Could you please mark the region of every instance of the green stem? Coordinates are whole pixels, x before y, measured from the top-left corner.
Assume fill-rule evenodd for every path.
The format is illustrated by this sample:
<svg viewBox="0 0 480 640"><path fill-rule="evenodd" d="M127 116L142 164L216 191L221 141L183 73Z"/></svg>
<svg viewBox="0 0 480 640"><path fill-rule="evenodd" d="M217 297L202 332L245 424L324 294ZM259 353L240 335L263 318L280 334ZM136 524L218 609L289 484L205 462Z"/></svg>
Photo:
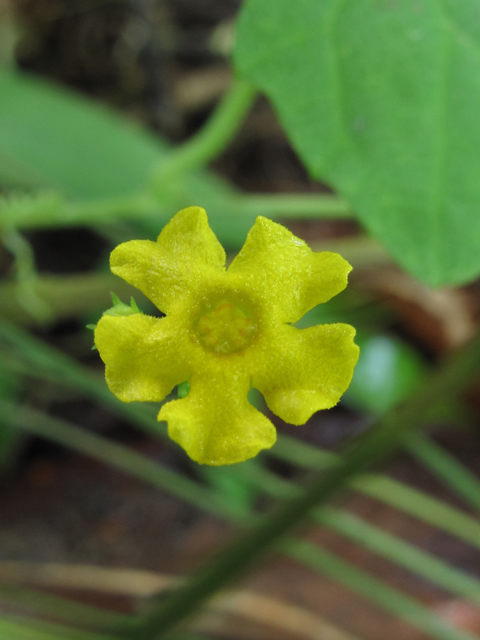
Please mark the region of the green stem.
<svg viewBox="0 0 480 640"><path fill-rule="evenodd" d="M98 199L89 201L69 202L58 193L40 193L35 196L25 196L0 199L0 227L13 226L17 228L63 226L96 224L103 222L126 219L136 219L140 217L154 217L161 208L159 204L150 194L135 194L131 196ZM164 211L166 217L168 211Z"/></svg>
<svg viewBox="0 0 480 640"><path fill-rule="evenodd" d="M110 302L109 291L114 290L122 298L130 296L132 287L112 274L93 272L91 273L71 275L40 275L32 283L32 288L36 296L47 304L52 313L52 320L57 321L66 317L81 316L107 307ZM7 318L18 324L35 324L35 320L19 301L18 282L5 280L0 283L0 316Z"/></svg>
<svg viewBox="0 0 480 640"><path fill-rule="evenodd" d="M21 281L29 280L36 277L35 258L33 249L30 243L12 227L7 227L2 233L2 242L13 255L15 260L14 264L17 278Z"/></svg>
<svg viewBox="0 0 480 640"><path fill-rule="evenodd" d="M159 424L151 413L142 406L120 402L110 392L101 378L56 350L25 332L4 321L0 321L0 337L14 345L26 360L41 372L42 377L48 376L50 380L60 382L83 392L87 395L157 438L167 438L163 425ZM435 498L424 494L393 479L377 474L369 474L355 479L349 484L352 488L452 534L475 546L480 546L480 524L469 515L465 514ZM304 468L320 470L334 466L338 460L338 454L321 450L282 434L269 454Z"/></svg>
<svg viewBox="0 0 480 640"><path fill-rule="evenodd" d="M88 632L69 628L44 621L37 621L26 624L23 620L20 622L0 618L0 637L4 640L118 640L118 636L107 635Z"/></svg>
<svg viewBox="0 0 480 640"><path fill-rule="evenodd" d="M375 474L366 474L351 481L350 486L356 490L411 515L449 533L480 549L480 523L469 515L455 509L446 503L427 495L421 493L393 479Z"/></svg>
<svg viewBox="0 0 480 640"><path fill-rule="evenodd" d="M351 513L335 508L324 506L312 512L312 519L322 525L330 528L377 554L422 577L462 598L469 600L476 605L480 605L480 581L458 569L452 567L436 557L365 521ZM276 475L261 467L250 468L246 472L240 467L235 472L246 481L254 484L256 488L276 498L284 498L298 495L300 489L297 485Z"/></svg>
<svg viewBox="0 0 480 640"><path fill-rule="evenodd" d="M192 170L204 166L219 155L230 143L251 107L256 96L256 91L250 83L242 80L236 80L207 122L197 134L174 151L153 170L152 179L152 184L154 192L162 191L164 184Z"/></svg>
<svg viewBox="0 0 480 640"><path fill-rule="evenodd" d="M148 408L120 402L109 390L101 376L77 364L72 359L1 318L0 321L0 338L14 345L29 362L48 375L50 379L55 379L59 382L70 386L97 400L104 406L111 408L115 413L125 416L144 429L157 437L165 436L159 424Z"/></svg>
<svg viewBox="0 0 480 640"><path fill-rule="evenodd" d="M68 202L59 195L46 193L35 196L0 200L0 226L13 225L17 228L87 225L116 222L123 220L156 219L159 228L169 220L174 212L169 202L163 202L149 194L139 194L126 197L101 199L89 201ZM239 194L234 193L223 197L225 210L233 215L250 217L260 215L277 219L284 218L318 219L327 218L352 218L353 214L344 201L334 196L319 194L287 194L277 195L263 194L259 195ZM208 208L208 201L202 204Z"/></svg>
<svg viewBox="0 0 480 640"><path fill-rule="evenodd" d="M347 202L336 196L325 194L286 194L246 194L239 197L239 207L241 211L252 215L261 215L273 218L291 218L310 219L329 218L352 219L353 215L351 208Z"/></svg>
<svg viewBox="0 0 480 640"><path fill-rule="evenodd" d="M26 625L3 619L0 619L0 631L1 637L11 640L71 640L69 636L55 634L30 627Z"/></svg>
<svg viewBox="0 0 480 640"><path fill-rule="evenodd" d="M449 362L429 377L427 382L409 402L391 412L352 442L338 462L329 472L318 474L300 495L288 501L254 529L248 532L221 551L216 558L195 574L185 586L181 587L164 603L155 608L131 636L132 640L152 640L160 638L196 609L219 589L252 566L256 560L296 526L307 516L312 508L325 502L341 490L350 479L383 461L402 445L403 440L407 434L419 428L433 406L439 401L463 388L469 381L473 373L478 371L480 356L480 337L478 336Z"/></svg>
<svg viewBox="0 0 480 640"><path fill-rule="evenodd" d="M191 483L183 478L163 469L158 465L122 447L60 421L29 410L16 408L9 403L0 403L0 411L5 415L13 416L15 425L37 435L47 437L116 467L151 484L165 488L182 498L186 498L197 505L199 492L197 486L192 493ZM316 512L312 515L319 523L328 526L389 559L427 578L459 595L478 603L478 582L459 571L448 567L444 563L349 514L333 509L324 507L321 511ZM290 483L260 469L248 471L248 479L267 492L278 497L297 496L300 489ZM200 489L202 496L201 506L211 512L225 515L231 519L236 519L235 515L226 511L224 503L217 509L216 500L209 497L205 491ZM111 624L110 619L101 622ZM65 610L64 614L72 615Z"/></svg>
<svg viewBox="0 0 480 640"><path fill-rule="evenodd" d="M432 555L373 525L369 524L353 514L329 507L325 507L315 514L314 518L318 523L328 527L377 554L412 572L449 591L458 597L466 599L476 605L480 605L480 581L466 573L449 565Z"/></svg>
<svg viewBox="0 0 480 640"><path fill-rule="evenodd" d="M94 224L125 219L154 218L159 221L159 227L172 217L171 207L176 200L179 192L175 184L187 174L204 166L219 155L231 141L252 105L257 93L250 83L237 79L208 121L196 135L172 151L153 168L151 179L152 188L146 192L126 196L70 203L57 193L41 193L32 198L28 196L0 199L0 226L12 225L16 228ZM334 196L322 194L246 195L236 193L232 188L227 194L223 194L223 208L237 216L263 215L276 218L282 217L301 218L351 218L352 214L346 202ZM208 207L208 202L197 203ZM215 199L218 205L218 193Z"/></svg>
<svg viewBox="0 0 480 640"><path fill-rule="evenodd" d="M395 589L358 569L341 559L309 542L297 539L293 541L288 540L281 545L281 549L291 557L314 569L374 602L393 614L439 640L479 640L477 636L453 627L414 600Z"/></svg>
<svg viewBox="0 0 480 640"><path fill-rule="evenodd" d="M466 502L472 506L475 510L480 510L480 480L446 451L437 445L424 434L418 433L407 439L406 443L406 447L411 454L427 466L438 478L464 498Z"/></svg>
<svg viewBox="0 0 480 640"><path fill-rule="evenodd" d="M319 523L330 527L348 537L382 555L462 596L477 602L479 590L477 581L450 567L441 562L350 514L326 507L312 515ZM178 493L178 483L179 479L147 460L119 446L99 438L67 424L32 411L15 409L10 403L0 403L0 411L11 416L23 416L23 420L15 420L16 425L38 435L42 435L115 466L132 475L155 485L165 488L174 493ZM267 472L257 469L254 475L249 470L249 478L266 491L278 497L297 496L299 489L290 483L275 477ZM396 613L403 612L403 617L409 620L410 611L415 609L422 614L415 624L425 630L437 624L431 620L436 617L411 600L392 592L388 611L394 609ZM367 590L364 595L384 607L384 601L376 599L377 590ZM203 501L201 507L216 512L215 500L208 499ZM185 498L194 503L198 502L188 486L186 493L179 492L180 497ZM232 514L227 512L222 504L218 512L232 519ZM435 636L439 638L456 637L441 634L437 629ZM110 624L110 619L101 622ZM406 602L408 607L404 608Z"/></svg>
<svg viewBox="0 0 480 640"><path fill-rule="evenodd" d="M111 612L97 607L77 602L71 599L48 593L17 586L6 585L0 584L0 595L2 604L6 603L17 606L30 613L35 613L44 618L47 617L60 623L90 628L99 632L123 632L132 621L133 616Z"/></svg>
<svg viewBox="0 0 480 640"><path fill-rule="evenodd" d="M2 241L15 257L15 294L20 306L33 316L37 321L41 323L49 321L52 317L52 313L49 306L35 290L35 286L38 278L35 266L35 258L33 248L27 240L12 227L8 227L2 232Z"/></svg>
<svg viewBox="0 0 480 640"><path fill-rule="evenodd" d="M0 415L4 415L7 423L28 433L49 439L123 471L156 487L167 490L181 499L192 502L198 507L219 515L236 518L237 513L234 507L219 496L190 479L150 460L144 456L105 438L72 425L67 422L21 406L0 399Z"/></svg>
<svg viewBox="0 0 480 640"><path fill-rule="evenodd" d="M352 479L349 483L349 487L432 525L453 535L478 548L480 547L480 524L477 520L440 500L425 494L396 480L380 474L370 473ZM335 465L339 459L337 454L315 448L282 434L274 447L268 454L303 468L314 469L328 469Z"/></svg>
<svg viewBox="0 0 480 640"><path fill-rule="evenodd" d="M392 265L393 259L386 249L375 239L367 235L362 234L350 237L341 238L311 243L311 249L315 251L330 251L338 253L348 261L355 269L364 268L380 267L386 265Z"/></svg>
<svg viewBox="0 0 480 640"><path fill-rule="evenodd" d="M57 422L54 426L54 430L56 434L55 439L95 457L97 457L102 448L98 446L98 440L93 442L91 440L86 447L85 444L89 439L85 440L82 430L77 430L76 437L71 439L71 426ZM310 451L312 454L310 459L304 455L305 451L301 450L300 444L296 443L299 450L295 452L301 456L303 461L316 465L320 462L327 466L335 463L335 456L326 452L315 452L307 447L306 452ZM389 541L384 539L386 534L382 532L376 532L379 534L374 538L375 530L368 529L368 525L363 524L363 528L360 532L360 537L367 539L371 537L374 545L372 548L376 550L383 545L389 547ZM145 475L142 476L145 463L143 458L140 465L140 459L132 466L121 464L121 460L117 458L115 465L130 473L142 478L150 482L151 480ZM471 585L462 584L459 576L455 574L448 575L444 572L439 579L447 580L457 579L457 588L464 589L464 595L467 595ZM423 563L422 571L426 571L439 570L438 566L436 567L430 562L430 566L425 568L424 558L419 559L418 555L413 558L411 557L407 560L413 568L412 562L420 564L422 559ZM168 477L165 483L162 479L162 484L170 490L175 492L176 484L176 479ZM215 505L208 500L203 503L204 508L215 511ZM402 553L403 549L395 548L390 552L392 555L392 559L397 555ZM378 478L374 483L371 476L366 476L364 480L378 487ZM34 413L30 413L31 422L38 422L38 415ZM12 415L11 406L3 409L3 414ZM43 430L43 427L41 433L47 437L52 437L52 433ZM218 512L226 515L223 504ZM338 524L338 517L337 520L337 530L342 530L342 523ZM349 528L356 529L359 527L353 527L343 526L344 530ZM188 500L192 500L192 496L187 494L185 496ZM295 450L295 447L287 446L288 450ZM443 382L444 386L448 381L448 375ZM436 389L438 393L442 389L437 385ZM51 423L51 418L44 418L49 422ZM106 446L111 449L110 443ZM80 444L83 446L79 446L79 442L78 438L80 438ZM391 490L391 486L387 492L388 494ZM455 371L459 371L458 365ZM110 458L107 462L111 463ZM345 513L344 518L348 517ZM448 586L445 582L444 586ZM460 372L463 374L460 367ZM232 515L227 516L232 518ZM472 531L472 534L476 533Z"/></svg>
<svg viewBox="0 0 480 640"><path fill-rule="evenodd" d="M59 381L83 392L111 409L117 414L129 419L132 423L158 438L166 438L165 430L150 412L135 404L126 404L119 401L110 392L101 378L73 361L68 357L23 331L4 321L0 321L0 337L15 345L25 358L42 372L42 376L48 375L50 379ZM376 474L370 474L352 480L352 488L412 515L452 534L475 546L480 546L480 524L468 515L460 512L455 508L405 485L393 479ZM304 468L321 469L332 467L339 460L335 453L320 450L282 434L269 454Z"/></svg>
<svg viewBox="0 0 480 640"><path fill-rule="evenodd" d="M166 637L165 640L213 640L212 638L202 635L196 635L189 633L179 635L171 636L170 635L167 639Z"/></svg>

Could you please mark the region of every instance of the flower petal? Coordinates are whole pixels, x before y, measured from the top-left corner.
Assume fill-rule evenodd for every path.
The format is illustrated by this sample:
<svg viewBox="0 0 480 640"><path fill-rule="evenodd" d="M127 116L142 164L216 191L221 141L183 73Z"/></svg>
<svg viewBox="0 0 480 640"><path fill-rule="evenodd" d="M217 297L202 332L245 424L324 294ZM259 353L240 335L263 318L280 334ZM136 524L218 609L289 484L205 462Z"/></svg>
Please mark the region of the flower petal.
<svg viewBox="0 0 480 640"><path fill-rule="evenodd" d="M271 422L248 402L247 397L250 385L248 376L239 376L231 368L221 371L209 372L205 375L196 375L190 380L191 390L188 396L183 399L170 402L163 406L157 419L168 421L168 435L182 447L192 459L202 464L215 465L225 465L244 461L256 455L260 450L271 447L276 439L276 431Z"/></svg>
<svg viewBox="0 0 480 640"><path fill-rule="evenodd" d="M286 325L278 329L277 338L270 351L265 354L262 364L252 376L252 385L262 393L271 411L287 422L296 425L303 424L318 410L330 408L336 404L349 385L359 353L359 347L352 341L355 334L354 328L346 324L331 324L318 326L302 330Z"/></svg>
<svg viewBox="0 0 480 640"><path fill-rule="evenodd" d="M209 226L205 210L199 207L190 207L177 213L165 227L155 242L144 240L129 241L118 246L111 254L110 263L112 272L141 290L160 310L168 313L179 299L194 290L202 290L202 284L212 271L224 272L225 258L224 250Z"/></svg>
<svg viewBox="0 0 480 640"><path fill-rule="evenodd" d="M295 323L309 310L318 304L325 302L343 290L347 284L347 277L352 268L340 255L332 252L313 253L305 242L295 236L283 226L260 216L251 229L243 247L228 269L228 274L238 274L243 276L250 287L265 303L276 310L280 321Z"/></svg>
<svg viewBox="0 0 480 640"><path fill-rule="evenodd" d="M111 392L124 402L139 401L161 401L171 392L175 385L184 381L190 376L190 371L182 358L181 341L176 323L172 323L168 318L160 319L138 313L128 316L112 316L104 315L100 320L95 330L95 343L106 366L106 380Z"/></svg>

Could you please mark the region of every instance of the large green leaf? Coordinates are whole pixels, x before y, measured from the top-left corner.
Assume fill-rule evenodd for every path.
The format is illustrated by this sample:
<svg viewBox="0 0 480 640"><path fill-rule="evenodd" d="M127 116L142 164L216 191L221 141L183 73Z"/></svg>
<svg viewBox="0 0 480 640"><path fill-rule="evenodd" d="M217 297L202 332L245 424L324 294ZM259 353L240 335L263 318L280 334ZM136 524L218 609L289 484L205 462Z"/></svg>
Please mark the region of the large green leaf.
<svg viewBox="0 0 480 640"><path fill-rule="evenodd" d="M56 187L74 196L91 197L127 194L141 189L146 181L149 169L165 152L165 145L138 127L128 123L106 108L90 102L86 99L40 80L2 69L0 75L0 173L3 177L7 168L20 182L22 177L27 181L40 185Z"/></svg>
<svg viewBox="0 0 480 640"><path fill-rule="evenodd" d="M146 189L154 164L168 159L169 147L161 138L138 125L129 122L109 109L72 92L18 72L0 69L0 185L17 185L58 190L73 200L129 196ZM153 238L177 210L190 205L199 205L207 209L212 227L226 247L240 247L255 217L255 212L239 214L236 207L236 191L225 181L205 171L199 171L180 176L177 181L170 181L158 198L155 218L143 223L146 229ZM48 211L43 222L37 221L43 225L48 221ZM62 224L57 215L54 222ZM104 222L99 212L98 222Z"/></svg>
<svg viewBox="0 0 480 640"><path fill-rule="evenodd" d="M328 181L350 202L367 228L379 237L405 269L433 285L463 283L480 273L480 70L480 6L478 0L292 0L246 0L238 25L236 56L237 70L269 95L293 143L314 176Z"/></svg>

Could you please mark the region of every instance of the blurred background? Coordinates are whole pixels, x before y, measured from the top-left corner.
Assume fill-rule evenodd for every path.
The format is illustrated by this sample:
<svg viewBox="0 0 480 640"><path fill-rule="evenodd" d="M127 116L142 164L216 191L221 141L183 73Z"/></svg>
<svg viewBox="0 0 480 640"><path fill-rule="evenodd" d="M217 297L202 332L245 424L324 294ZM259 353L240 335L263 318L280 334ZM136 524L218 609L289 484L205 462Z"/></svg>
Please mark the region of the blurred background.
<svg viewBox="0 0 480 640"><path fill-rule="evenodd" d="M351 387L337 408L317 414L304 427L291 427L270 415L284 438L272 452L232 468L206 469L195 464L174 444L155 433L156 406L131 411L115 408L102 386L103 367L86 325L95 322L110 304L110 289L126 300L133 294L143 311L154 312L138 292L108 273L108 255L118 241L157 235L169 217L118 220L79 226L29 224L20 230L6 223L0 244L0 396L28 412L14 419L7 403L0 415L0 609L6 620L55 621L59 610L66 612L63 622L76 625L94 610L127 617L146 606L155 592L171 588L173 577L193 570L239 527L238 521L254 512L267 513L275 500L290 495L293 484L331 461L330 454L410 395L444 356L467 342L477 331L480 306L479 282L460 288L432 289L408 276L353 220L283 215L280 221L316 250L336 249L355 266L348 291L307 315L298 326L345 320L357 328L362 354ZM305 539L326 554L316 565L276 552L197 620L192 628L204 638L237 639L418 640L431 637L456 639L480 636L480 531L477 475L480 467L480 438L478 428L478 387L472 384L467 395L438 408L425 439L402 450L373 480L344 493L332 508L305 529ZM240 0L0 0L0 63L3 69L16 69L71 91L117 112L135 126L141 125L170 145L181 144L200 130L232 83L231 52ZM269 102L259 95L229 147L207 168L211 175L249 194L330 194L328 186L311 180L286 138ZM148 457L167 473L151 483L117 468L118 450L108 449L103 463L81 452L72 434L70 447L56 436L60 424L73 425L112 444ZM20 166L5 168L1 141L16 124L5 119L0 126L0 188L3 195L31 193L33 183ZM239 250L249 225L228 236L232 221L222 222L228 250ZM56 117L33 99L29 109L54 130ZM49 143L26 128L24 146ZM218 505L208 509L209 494L232 507L227 517ZM195 186L190 204L209 207ZM56 161L67 166L74 158L65 155ZM60 154L52 141L51 155Z"/></svg>

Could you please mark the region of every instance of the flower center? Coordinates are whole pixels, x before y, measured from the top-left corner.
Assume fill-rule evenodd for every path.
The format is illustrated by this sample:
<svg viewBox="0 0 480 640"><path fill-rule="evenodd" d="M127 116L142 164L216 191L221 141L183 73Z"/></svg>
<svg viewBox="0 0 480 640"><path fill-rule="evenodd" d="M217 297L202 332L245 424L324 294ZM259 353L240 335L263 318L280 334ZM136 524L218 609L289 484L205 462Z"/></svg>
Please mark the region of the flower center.
<svg viewBox="0 0 480 640"><path fill-rule="evenodd" d="M240 302L234 302L226 297L204 306L196 324L196 328L200 342L206 348L219 354L228 354L245 348L252 340L257 332L258 327L254 316L248 306Z"/></svg>

